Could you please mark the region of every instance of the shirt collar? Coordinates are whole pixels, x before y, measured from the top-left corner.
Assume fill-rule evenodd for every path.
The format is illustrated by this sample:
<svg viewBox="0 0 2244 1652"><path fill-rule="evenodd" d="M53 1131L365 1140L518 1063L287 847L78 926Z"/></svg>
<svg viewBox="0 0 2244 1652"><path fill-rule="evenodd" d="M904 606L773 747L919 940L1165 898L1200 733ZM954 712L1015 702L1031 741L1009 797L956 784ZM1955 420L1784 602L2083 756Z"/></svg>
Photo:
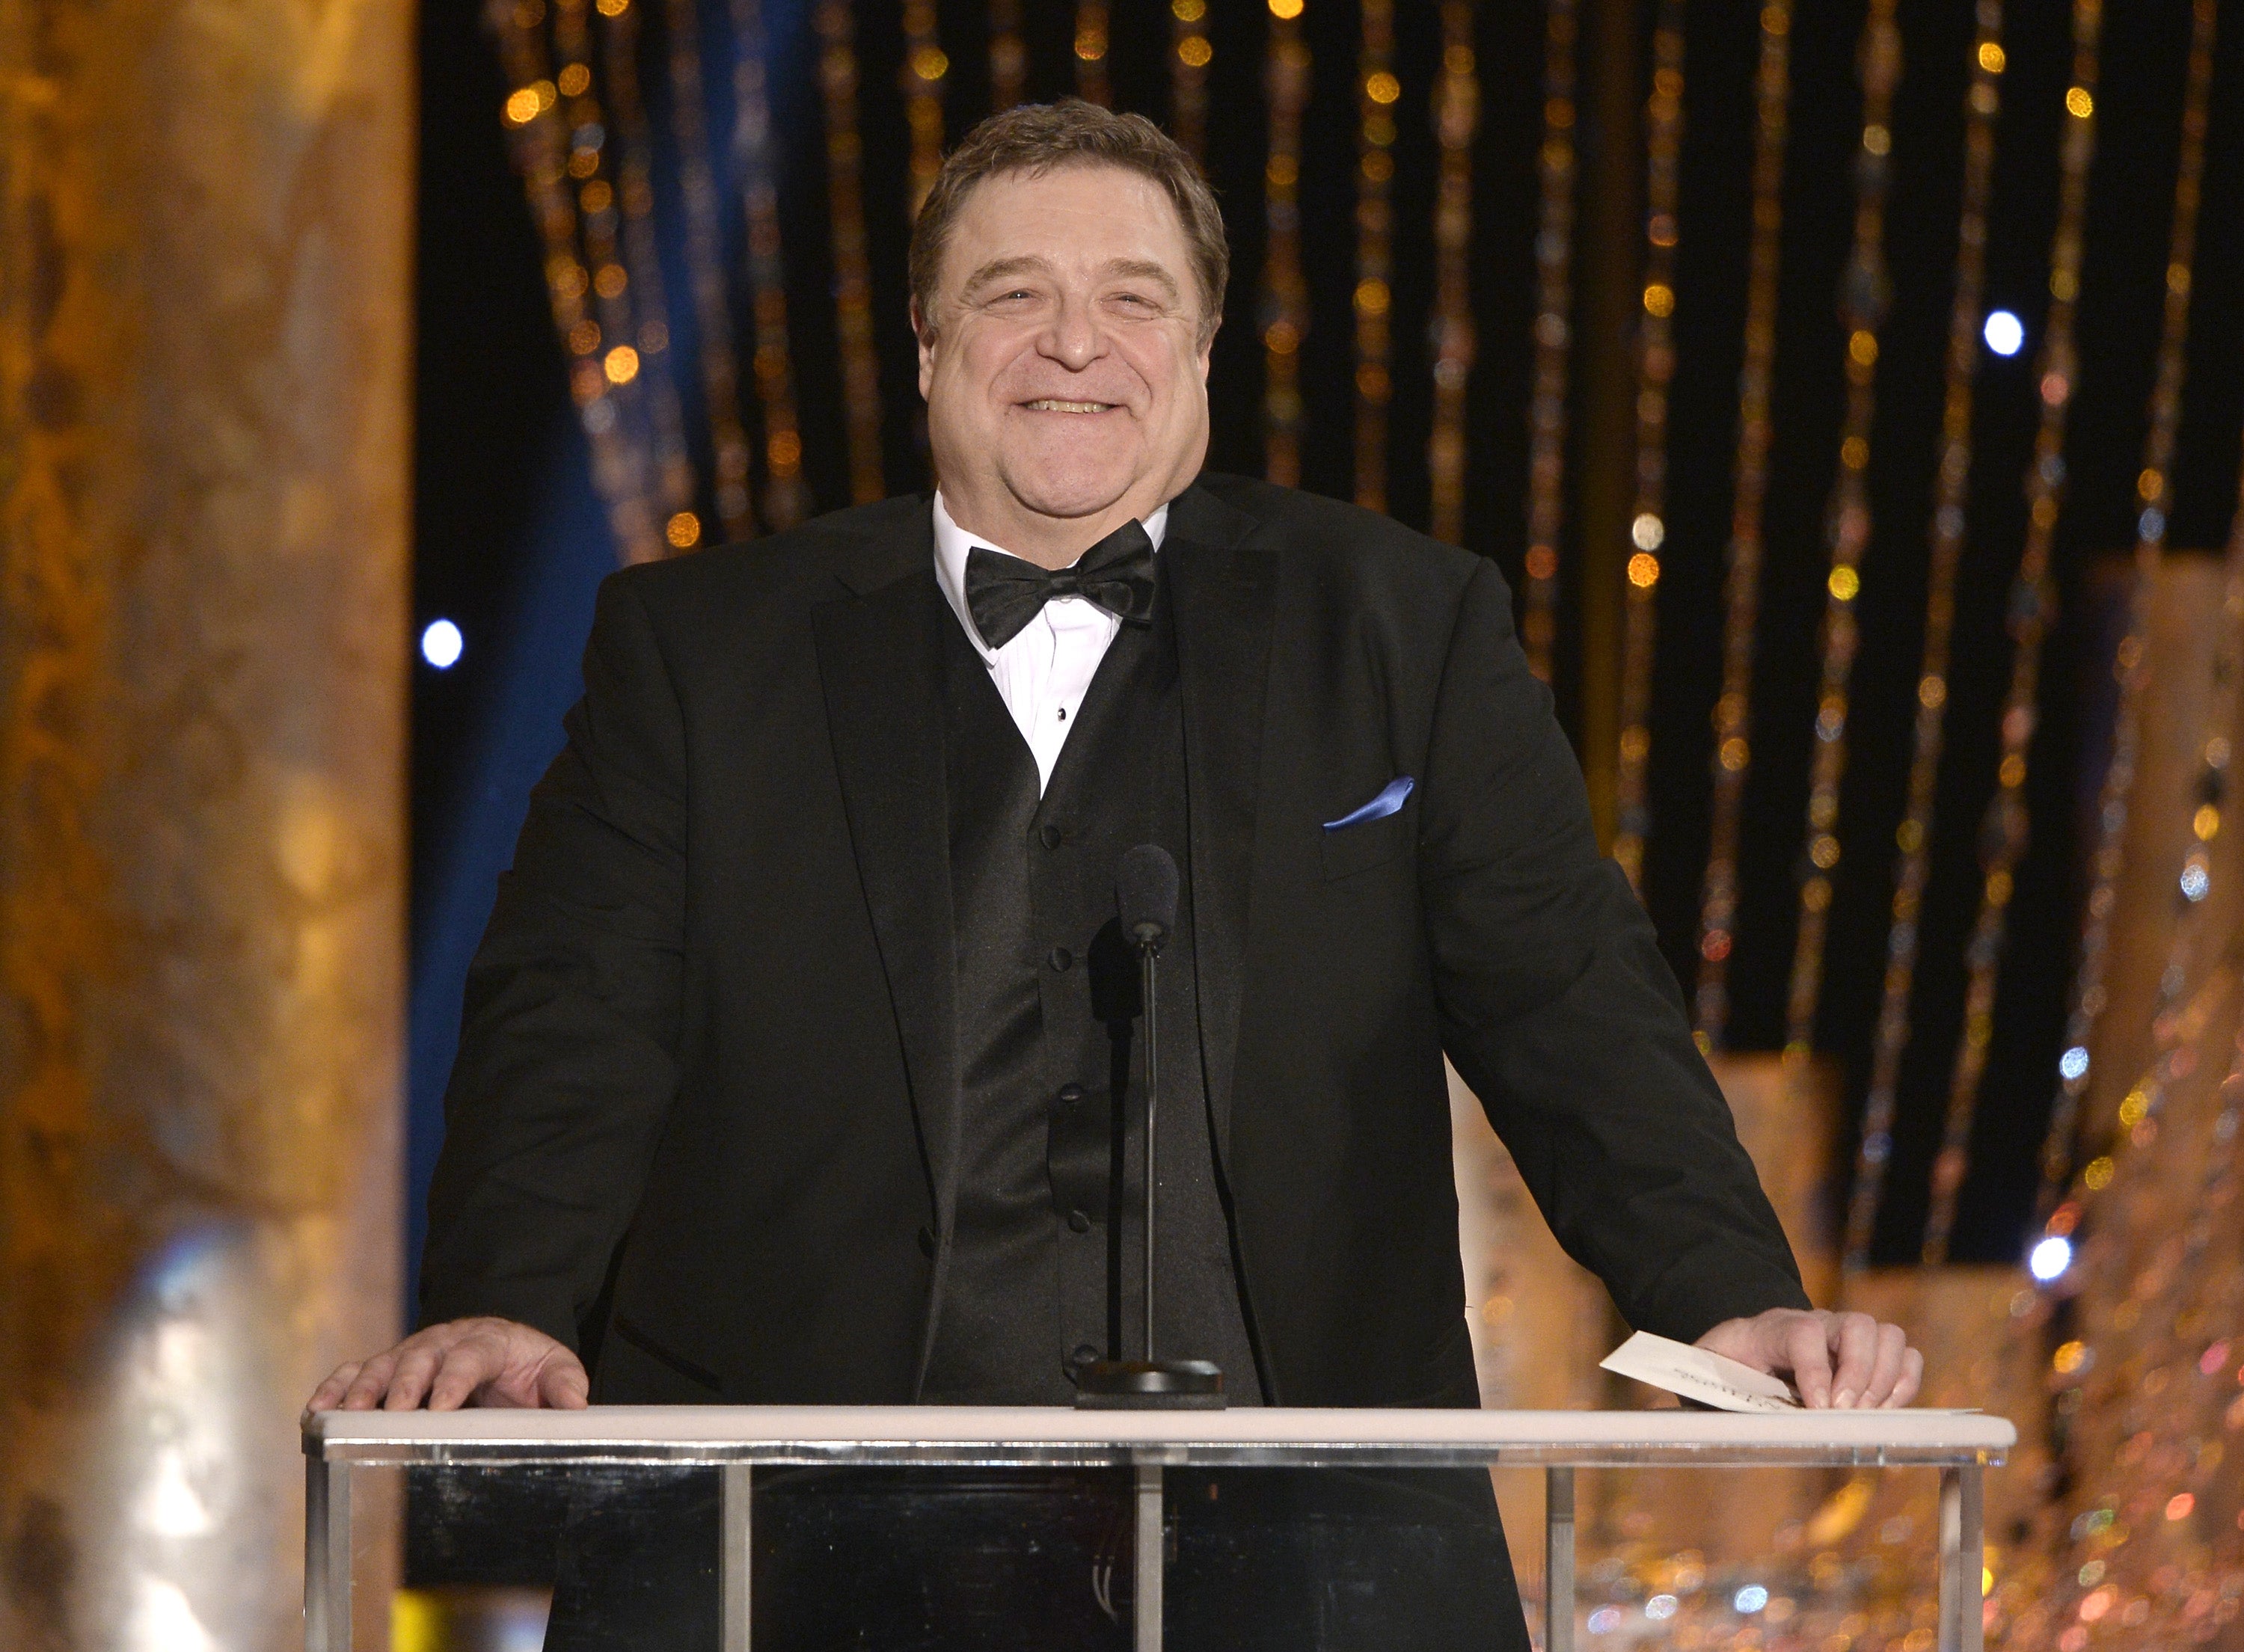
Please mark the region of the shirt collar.
<svg viewBox="0 0 2244 1652"><path fill-rule="evenodd" d="M945 596L969 636L985 657L994 657L994 651L988 650L973 623L965 592L965 568L970 551L977 546L1003 551L1003 548L968 534L951 519L939 489L934 496L932 511L936 576ZM1143 526L1156 552L1162 545L1170 507L1166 501L1143 520Z"/></svg>

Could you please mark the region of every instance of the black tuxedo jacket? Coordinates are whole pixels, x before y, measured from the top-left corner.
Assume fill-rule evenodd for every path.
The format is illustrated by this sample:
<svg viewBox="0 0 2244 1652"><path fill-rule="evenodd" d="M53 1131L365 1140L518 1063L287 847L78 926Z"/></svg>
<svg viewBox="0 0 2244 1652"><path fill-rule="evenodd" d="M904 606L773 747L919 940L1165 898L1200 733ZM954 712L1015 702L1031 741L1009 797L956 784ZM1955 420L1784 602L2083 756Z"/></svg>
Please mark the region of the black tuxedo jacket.
<svg viewBox="0 0 2244 1652"><path fill-rule="evenodd" d="M916 1398L940 1300L960 1128L938 627L955 623L935 580L929 506L924 496L842 512L771 540L618 572L603 588L565 749L540 785L470 976L422 1288L424 1320L489 1312L529 1322L586 1352L603 1400L893 1403ZM1274 1399L1290 1405L1473 1404L1443 1053L1479 1096L1561 1243L1605 1280L1630 1324L1687 1340L1728 1317L1806 1302L1788 1245L1687 1028L1679 991L1626 880L1597 853L1576 761L1514 639L1509 592L1493 565L1353 507L1258 482L1207 475L1174 502L1159 559L1182 676L1193 928L1202 1066L1253 1330ZM1325 831L1403 775L1416 783L1399 813Z"/></svg>

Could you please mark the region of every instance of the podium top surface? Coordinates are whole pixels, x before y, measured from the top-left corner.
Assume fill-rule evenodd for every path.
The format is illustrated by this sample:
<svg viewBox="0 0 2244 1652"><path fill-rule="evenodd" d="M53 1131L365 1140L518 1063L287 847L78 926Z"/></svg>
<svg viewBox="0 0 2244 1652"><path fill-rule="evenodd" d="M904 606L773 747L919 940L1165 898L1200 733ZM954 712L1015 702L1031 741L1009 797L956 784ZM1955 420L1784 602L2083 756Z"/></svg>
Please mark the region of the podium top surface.
<svg viewBox="0 0 2244 1652"><path fill-rule="evenodd" d="M1470 1410L1251 1408L1220 1411L1083 1411L1063 1407L923 1406L602 1406L572 1411L474 1409L454 1412L321 1412L305 1419L303 1449L314 1460L365 1465L771 1464L777 1465L1166 1465L1298 1467L1986 1465L1999 1463L2018 1436L2008 1420L1979 1413L1913 1409L1747 1414L1684 1410L1533 1412Z"/></svg>

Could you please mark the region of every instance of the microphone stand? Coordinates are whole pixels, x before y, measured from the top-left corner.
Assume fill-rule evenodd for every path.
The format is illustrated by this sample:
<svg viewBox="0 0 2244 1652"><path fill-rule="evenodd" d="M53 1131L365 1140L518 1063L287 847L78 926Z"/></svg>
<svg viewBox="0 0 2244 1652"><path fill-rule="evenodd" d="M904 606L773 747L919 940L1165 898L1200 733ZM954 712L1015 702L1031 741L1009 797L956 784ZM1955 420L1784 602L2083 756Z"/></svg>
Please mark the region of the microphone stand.
<svg viewBox="0 0 2244 1652"><path fill-rule="evenodd" d="M1222 1408L1226 1406L1220 1367L1209 1360L1159 1360L1155 1352L1157 1116L1159 1089L1157 957L1168 930L1159 920L1145 919L1130 927L1139 960L1144 1035L1143 1359L1139 1361L1095 1361L1078 1368L1077 1405L1079 1408Z"/></svg>
<svg viewBox="0 0 2244 1652"><path fill-rule="evenodd" d="M1144 1089L1144 1140L1142 1347L1146 1365L1155 1366L1155 1236L1156 1232L1157 1102L1159 1092L1157 1027L1157 962L1159 941L1139 947L1142 1002L1146 1035Z"/></svg>

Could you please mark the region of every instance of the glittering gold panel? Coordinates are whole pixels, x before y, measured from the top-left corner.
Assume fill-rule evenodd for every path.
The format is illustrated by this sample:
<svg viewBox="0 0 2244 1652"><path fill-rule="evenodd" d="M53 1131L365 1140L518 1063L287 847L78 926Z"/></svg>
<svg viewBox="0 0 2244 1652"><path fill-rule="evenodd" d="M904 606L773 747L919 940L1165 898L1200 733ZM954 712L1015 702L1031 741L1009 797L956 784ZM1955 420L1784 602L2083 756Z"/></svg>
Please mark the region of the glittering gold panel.
<svg viewBox="0 0 2244 1652"><path fill-rule="evenodd" d="M275 1649L301 1643L296 1409L318 1372L391 1333L396 1311L410 142L409 9L364 0L0 0L0 1645Z"/></svg>

